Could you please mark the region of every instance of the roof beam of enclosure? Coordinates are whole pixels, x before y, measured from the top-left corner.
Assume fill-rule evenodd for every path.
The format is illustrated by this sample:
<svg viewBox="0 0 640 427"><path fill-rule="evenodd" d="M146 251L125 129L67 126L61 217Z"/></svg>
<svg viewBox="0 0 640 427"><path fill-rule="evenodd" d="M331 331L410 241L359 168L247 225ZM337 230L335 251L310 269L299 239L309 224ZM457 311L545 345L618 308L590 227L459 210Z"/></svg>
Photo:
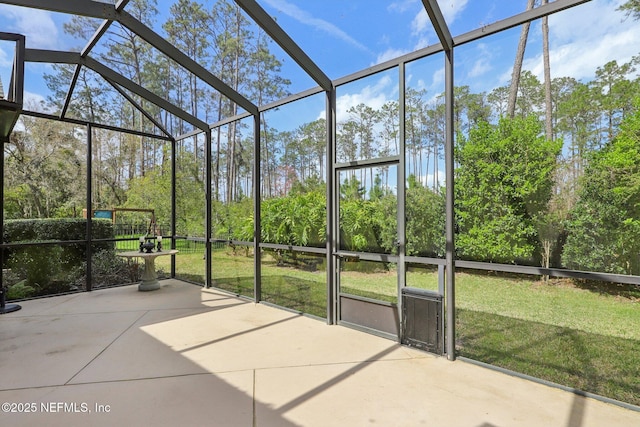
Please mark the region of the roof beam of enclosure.
<svg viewBox="0 0 640 427"><path fill-rule="evenodd" d="M104 79L116 90L129 102L142 114L149 120L159 129L166 135L172 139L172 135L165 129L165 127L161 124L150 114L130 96L118 85L109 79Z"/></svg>
<svg viewBox="0 0 640 427"><path fill-rule="evenodd" d="M2 0L2 3L31 8L45 10L62 13L79 15L89 17L111 20L116 19L116 10L114 5L104 3L95 1L61 0L52 1L40 0Z"/></svg>
<svg viewBox="0 0 640 427"><path fill-rule="evenodd" d="M103 21L81 52L81 57L86 57L111 25L113 21L108 19ZM69 104L70 104L75 86L81 70L81 65L77 65L75 69L74 74L69 86L63 107L60 114L60 118L64 118L68 109ZM116 11L120 11L128 4L129 0L120 0L115 6Z"/></svg>
<svg viewBox="0 0 640 427"><path fill-rule="evenodd" d="M59 116L61 119L65 117L67 111L71 101L73 92L75 88L82 66L79 64L77 64L66 94L65 100Z"/></svg>
<svg viewBox="0 0 640 427"><path fill-rule="evenodd" d="M3 3L33 8L108 20L115 20L135 33L151 45L211 86L244 109L252 114L258 114L258 107L179 50L151 29L136 19L124 10L118 10L116 6L95 1L86 0L81 2L76 0L58 0L54 2L39 0L2 0Z"/></svg>
<svg viewBox="0 0 640 427"><path fill-rule="evenodd" d="M81 58L79 53L75 52L59 51L39 49L25 49L25 62L44 63L72 64L79 65L81 64Z"/></svg>
<svg viewBox="0 0 640 427"><path fill-rule="evenodd" d="M103 21L87 44L81 52L81 57L86 57L99 41L100 39L106 32L114 20L107 19ZM115 10L118 12L124 10L124 7L128 4L130 0L120 0L115 6Z"/></svg>
<svg viewBox="0 0 640 427"><path fill-rule="evenodd" d="M164 99L144 88L99 62L89 57L83 59L84 65L93 70L109 81L112 81L163 109L204 131L208 131L209 127L207 123L190 114L170 103Z"/></svg>
<svg viewBox="0 0 640 427"><path fill-rule="evenodd" d="M172 141L173 138L161 135L129 129L97 123L94 123L83 120L68 118L61 118L58 116L45 113L24 110L20 113L23 115L66 123L85 126L89 124L93 127L127 134L150 138L166 141Z"/></svg>
<svg viewBox="0 0 640 427"><path fill-rule="evenodd" d="M238 5L292 58L296 61L305 72L321 87L326 91L332 90L333 85L329 78L275 21L255 0L234 0Z"/></svg>
<svg viewBox="0 0 640 427"><path fill-rule="evenodd" d="M205 131L209 129L208 125L203 121L179 108L137 84L113 70L90 57L82 58L80 53L32 49L25 49L25 62L37 62L60 63L83 65L91 69L99 74L106 79L114 82L141 97L187 122Z"/></svg>
<svg viewBox="0 0 640 427"><path fill-rule="evenodd" d="M117 13L119 22L126 27L137 34L150 44L189 71L250 113L256 115L258 114L258 108L246 98L227 85L185 54L152 30L123 10Z"/></svg>
<svg viewBox="0 0 640 427"><path fill-rule="evenodd" d="M118 85L109 79L104 79L116 90L142 114L167 136L171 138L172 136L168 131ZM106 32L113 22L113 20L107 19L102 22L86 45L82 50L80 54L82 58L87 57L88 55ZM78 65L68 92L63 111L62 116L64 116L74 88L81 66ZM124 7L128 4L130 0L119 0L115 6L116 11L124 10Z"/></svg>
<svg viewBox="0 0 640 427"><path fill-rule="evenodd" d="M421 0L431 21L438 37L445 51L450 51L453 47L453 39L437 2L437 0Z"/></svg>

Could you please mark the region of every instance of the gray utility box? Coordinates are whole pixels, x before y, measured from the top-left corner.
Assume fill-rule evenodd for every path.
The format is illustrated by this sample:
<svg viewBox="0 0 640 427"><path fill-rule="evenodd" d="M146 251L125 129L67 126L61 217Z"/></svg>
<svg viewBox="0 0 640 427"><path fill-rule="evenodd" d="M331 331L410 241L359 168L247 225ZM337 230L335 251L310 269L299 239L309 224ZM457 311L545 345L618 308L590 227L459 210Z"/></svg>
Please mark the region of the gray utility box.
<svg viewBox="0 0 640 427"><path fill-rule="evenodd" d="M442 356L444 347L443 322L443 296L435 292L414 288L406 287L402 289L402 333L401 342L406 345L428 351Z"/></svg>

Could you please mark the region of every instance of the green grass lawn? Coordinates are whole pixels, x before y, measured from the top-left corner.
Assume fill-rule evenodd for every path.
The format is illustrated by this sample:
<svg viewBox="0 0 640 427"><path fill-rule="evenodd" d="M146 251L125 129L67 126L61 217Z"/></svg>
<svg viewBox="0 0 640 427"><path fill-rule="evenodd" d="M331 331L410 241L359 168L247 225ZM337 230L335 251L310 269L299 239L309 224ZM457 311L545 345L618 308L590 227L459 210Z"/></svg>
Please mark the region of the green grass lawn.
<svg viewBox="0 0 640 427"><path fill-rule="evenodd" d="M630 403L640 406L640 341L584 331L541 322L527 321L496 314L458 308L456 323L456 348L459 355L556 383Z"/></svg>
<svg viewBox="0 0 640 427"><path fill-rule="evenodd" d="M640 405L640 294L637 289L608 285L608 289L562 280L543 283L532 278L459 271L456 275L456 348L459 355L578 389L634 404ZM262 294L265 301L321 317L326 317L326 273L320 265L315 268L296 268L290 265L281 266L268 254L262 260ZM239 247L234 255L229 249L214 250L212 270L215 286L240 295L253 297L253 256ZM374 272L342 271L341 276L343 292L395 302L397 298L397 280L395 270L380 269ZM177 275L204 284L204 262L202 253L177 255ZM437 290L437 271L415 268L406 273L408 286ZM158 258L157 265L167 264L164 268L168 272L168 259Z"/></svg>

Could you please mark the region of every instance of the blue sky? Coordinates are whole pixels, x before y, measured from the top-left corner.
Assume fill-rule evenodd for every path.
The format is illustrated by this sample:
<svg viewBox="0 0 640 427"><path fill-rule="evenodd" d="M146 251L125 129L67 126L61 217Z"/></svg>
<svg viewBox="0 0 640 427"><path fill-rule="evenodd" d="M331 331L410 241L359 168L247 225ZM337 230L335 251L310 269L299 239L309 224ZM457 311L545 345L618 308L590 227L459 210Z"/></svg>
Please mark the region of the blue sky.
<svg viewBox="0 0 640 427"><path fill-rule="evenodd" d="M413 50L437 43L437 38L424 11L421 0L382 1L378 0L327 0L319 1L297 0L257 0L308 54L331 79L336 79ZM640 26L615 10L624 0L595 0L568 12L563 12L550 18L552 76L569 76L585 81L592 78L596 68L613 59L623 63L639 53ZM474 92L485 91L508 83L520 29L515 29L459 48L456 52L456 85L469 85ZM71 39L63 33L62 23L70 18L65 15L4 5L0 1L0 31L23 33L27 36L27 47L60 50L82 47L84 42ZM527 0L441 0L440 5L451 32L455 36L508 17L525 9ZM397 76L393 73L386 73L338 90L338 114L361 101L375 107L397 96ZM407 78L413 87L426 89L431 96L436 96L443 88L442 59L438 57L410 65ZM542 77L540 22L532 24L524 68ZM294 93L316 86L285 53L274 46L274 52L284 60L283 71L294 83L289 90ZM25 99L41 100L47 94L41 76L47 65L28 64ZM4 83L8 80L7 71L11 53L0 43L0 77ZM158 8L165 17L171 2L159 0ZM318 115L322 111L311 111L309 115ZM305 117L306 122L317 117ZM202 2L209 6L212 0Z"/></svg>

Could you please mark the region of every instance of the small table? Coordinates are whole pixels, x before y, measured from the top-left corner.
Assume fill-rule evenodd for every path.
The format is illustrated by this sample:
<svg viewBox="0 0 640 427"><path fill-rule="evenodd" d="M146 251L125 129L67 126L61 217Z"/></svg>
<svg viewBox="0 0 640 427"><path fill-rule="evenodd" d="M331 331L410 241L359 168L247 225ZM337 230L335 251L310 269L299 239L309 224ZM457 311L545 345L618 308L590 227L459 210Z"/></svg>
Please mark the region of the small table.
<svg viewBox="0 0 640 427"><path fill-rule="evenodd" d="M157 276L155 268L155 257L162 256L174 255L180 251L174 249L172 250L157 252L151 252L151 253L136 251L132 251L117 253L118 256L129 258L135 258L133 257L143 258L145 262L145 267L144 272L141 278L142 279L138 287L138 291L150 291L159 289L160 285L157 279Z"/></svg>

